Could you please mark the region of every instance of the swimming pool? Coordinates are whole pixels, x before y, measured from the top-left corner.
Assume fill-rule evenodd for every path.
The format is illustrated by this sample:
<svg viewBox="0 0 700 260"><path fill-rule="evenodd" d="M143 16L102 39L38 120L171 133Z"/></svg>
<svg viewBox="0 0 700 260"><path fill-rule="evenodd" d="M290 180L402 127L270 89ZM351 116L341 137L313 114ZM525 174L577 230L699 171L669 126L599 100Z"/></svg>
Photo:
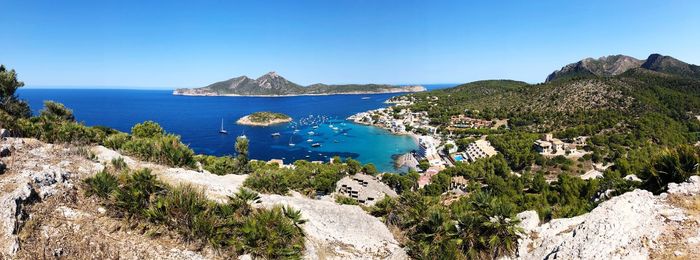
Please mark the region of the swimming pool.
<svg viewBox="0 0 700 260"><path fill-rule="evenodd" d="M460 154L455 156L454 155L454 160L460 162L464 160L465 158Z"/></svg>

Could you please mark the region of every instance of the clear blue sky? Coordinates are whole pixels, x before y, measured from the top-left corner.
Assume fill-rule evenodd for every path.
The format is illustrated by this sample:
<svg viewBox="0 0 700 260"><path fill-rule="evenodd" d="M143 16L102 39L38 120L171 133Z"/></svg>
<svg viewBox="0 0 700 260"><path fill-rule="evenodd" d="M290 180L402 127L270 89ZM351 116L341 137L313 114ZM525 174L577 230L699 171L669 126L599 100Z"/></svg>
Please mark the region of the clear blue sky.
<svg viewBox="0 0 700 260"><path fill-rule="evenodd" d="M507 78L539 83L552 71L568 63L587 57L597 57L612 54L625 54L643 59L653 52L669 55L694 64L700 63L700 1L484 1L478 4L470 1L210 1L4 1L0 2L2 31L0 35L0 63L16 69L28 86L92 86L195 87L241 75L256 77L272 70L299 84L324 83L458 83L484 79Z"/></svg>

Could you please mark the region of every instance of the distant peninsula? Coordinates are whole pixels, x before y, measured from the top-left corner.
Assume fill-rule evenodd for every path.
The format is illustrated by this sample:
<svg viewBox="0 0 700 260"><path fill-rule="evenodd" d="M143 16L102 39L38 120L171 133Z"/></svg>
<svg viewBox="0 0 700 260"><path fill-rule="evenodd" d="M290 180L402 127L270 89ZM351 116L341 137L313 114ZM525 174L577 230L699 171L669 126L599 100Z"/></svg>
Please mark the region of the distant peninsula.
<svg viewBox="0 0 700 260"><path fill-rule="evenodd" d="M251 79L246 76L242 76L223 81L217 82L201 88L181 89L177 89L173 91L173 95L198 96L262 96L266 97L287 96L323 95L346 94L370 94L393 93L419 92L427 90L422 86L402 86L379 84L353 84L337 85L315 84L307 86L302 86L288 80L274 72L270 72L256 79Z"/></svg>
<svg viewBox="0 0 700 260"><path fill-rule="evenodd" d="M281 113L269 112L256 112L249 115L243 117L237 120L237 124L253 126L266 126L283 123L291 122L292 118L289 116Z"/></svg>

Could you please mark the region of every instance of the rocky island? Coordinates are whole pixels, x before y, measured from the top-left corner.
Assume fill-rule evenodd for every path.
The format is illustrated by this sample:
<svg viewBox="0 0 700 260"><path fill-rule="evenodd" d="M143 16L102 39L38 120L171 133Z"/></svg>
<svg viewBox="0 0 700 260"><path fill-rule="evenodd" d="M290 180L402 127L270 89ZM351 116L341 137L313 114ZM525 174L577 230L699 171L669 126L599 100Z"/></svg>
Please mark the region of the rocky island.
<svg viewBox="0 0 700 260"><path fill-rule="evenodd" d="M201 88L183 89L178 89L174 90L173 95L197 96L261 96L268 97L291 96L326 95L345 94L370 94L393 93L421 92L427 90L422 86L401 86L381 84L349 84L337 85L315 84L307 86L302 86L288 80L274 72L270 72L256 79L251 79L246 76L242 76L223 81L217 82Z"/></svg>
<svg viewBox="0 0 700 260"><path fill-rule="evenodd" d="M284 123L291 122L292 118L287 115L281 113L271 112L255 112L255 113L245 116L237 120L237 124L255 126L267 126Z"/></svg>

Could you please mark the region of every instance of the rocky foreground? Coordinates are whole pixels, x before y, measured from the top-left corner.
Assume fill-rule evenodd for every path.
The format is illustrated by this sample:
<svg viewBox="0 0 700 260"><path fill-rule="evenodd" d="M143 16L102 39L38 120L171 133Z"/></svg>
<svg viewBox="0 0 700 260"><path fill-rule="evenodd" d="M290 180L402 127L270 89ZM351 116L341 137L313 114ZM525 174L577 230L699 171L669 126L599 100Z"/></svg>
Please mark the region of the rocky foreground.
<svg viewBox="0 0 700 260"><path fill-rule="evenodd" d="M137 223L131 223L110 217L98 201L84 196L80 187L81 180L94 174L113 158L123 157L130 168L149 167L163 181L171 184L188 183L202 187L211 199L222 201L239 189L247 176L243 175L218 176L209 173L169 167L138 161L101 146L83 148L46 144L33 139L9 138L1 141L0 149L1 161L8 167L0 176L0 259L32 259L62 257L73 259L97 258L150 259L220 259L216 252L202 245L185 243L166 231L157 236L146 231ZM535 212L519 213L525 233L520 242L516 259L661 259L676 258L699 259L700 252L700 178L696 176L690 182L671 186L668 193L657 196L642 190L627 193L604 202L591 212L574 218L556 219L541 225ZM314 200L295 194L284 196L262 194L261 208L283 203L300 209L307 222L303 227L306 234L306 251L304 257L308 259L407 259L407 255L385 225L356 206L340 205L328 200Z"/></svg>
<svg viewBox="0 0 700 260"><path fill-rule="evenodd" d="M9 156L2 159L8 166L8 170L0 176L0 207L0 259L10 258L31 259L55 256L73 258L174 259L221 259L219 255L200 245L192 245L178 241L176 236L153 236L142 232L138 225L109 217L96 200L83 196L80 186L81 180L95 174L114 158L122 157L131 169L149 168L163 181L170 184L187 183L201 187L210 199L224 201L241 187L247 175L232 175L220 176L209 173L162 166L133 159L101 146L79 148L45 144L33 139L20 139L10 138L2 142L11 151ZM290 205L301 210L304 219L309 221L303 227L306 234L306 251L304 257L308 259L406 259L407 255L388 229L380 220L368 214L357 206L339 205L331 201L310 199L299 195L287 196L261 194L262 202L256 206L269 207L278 204Z"/></svg>

